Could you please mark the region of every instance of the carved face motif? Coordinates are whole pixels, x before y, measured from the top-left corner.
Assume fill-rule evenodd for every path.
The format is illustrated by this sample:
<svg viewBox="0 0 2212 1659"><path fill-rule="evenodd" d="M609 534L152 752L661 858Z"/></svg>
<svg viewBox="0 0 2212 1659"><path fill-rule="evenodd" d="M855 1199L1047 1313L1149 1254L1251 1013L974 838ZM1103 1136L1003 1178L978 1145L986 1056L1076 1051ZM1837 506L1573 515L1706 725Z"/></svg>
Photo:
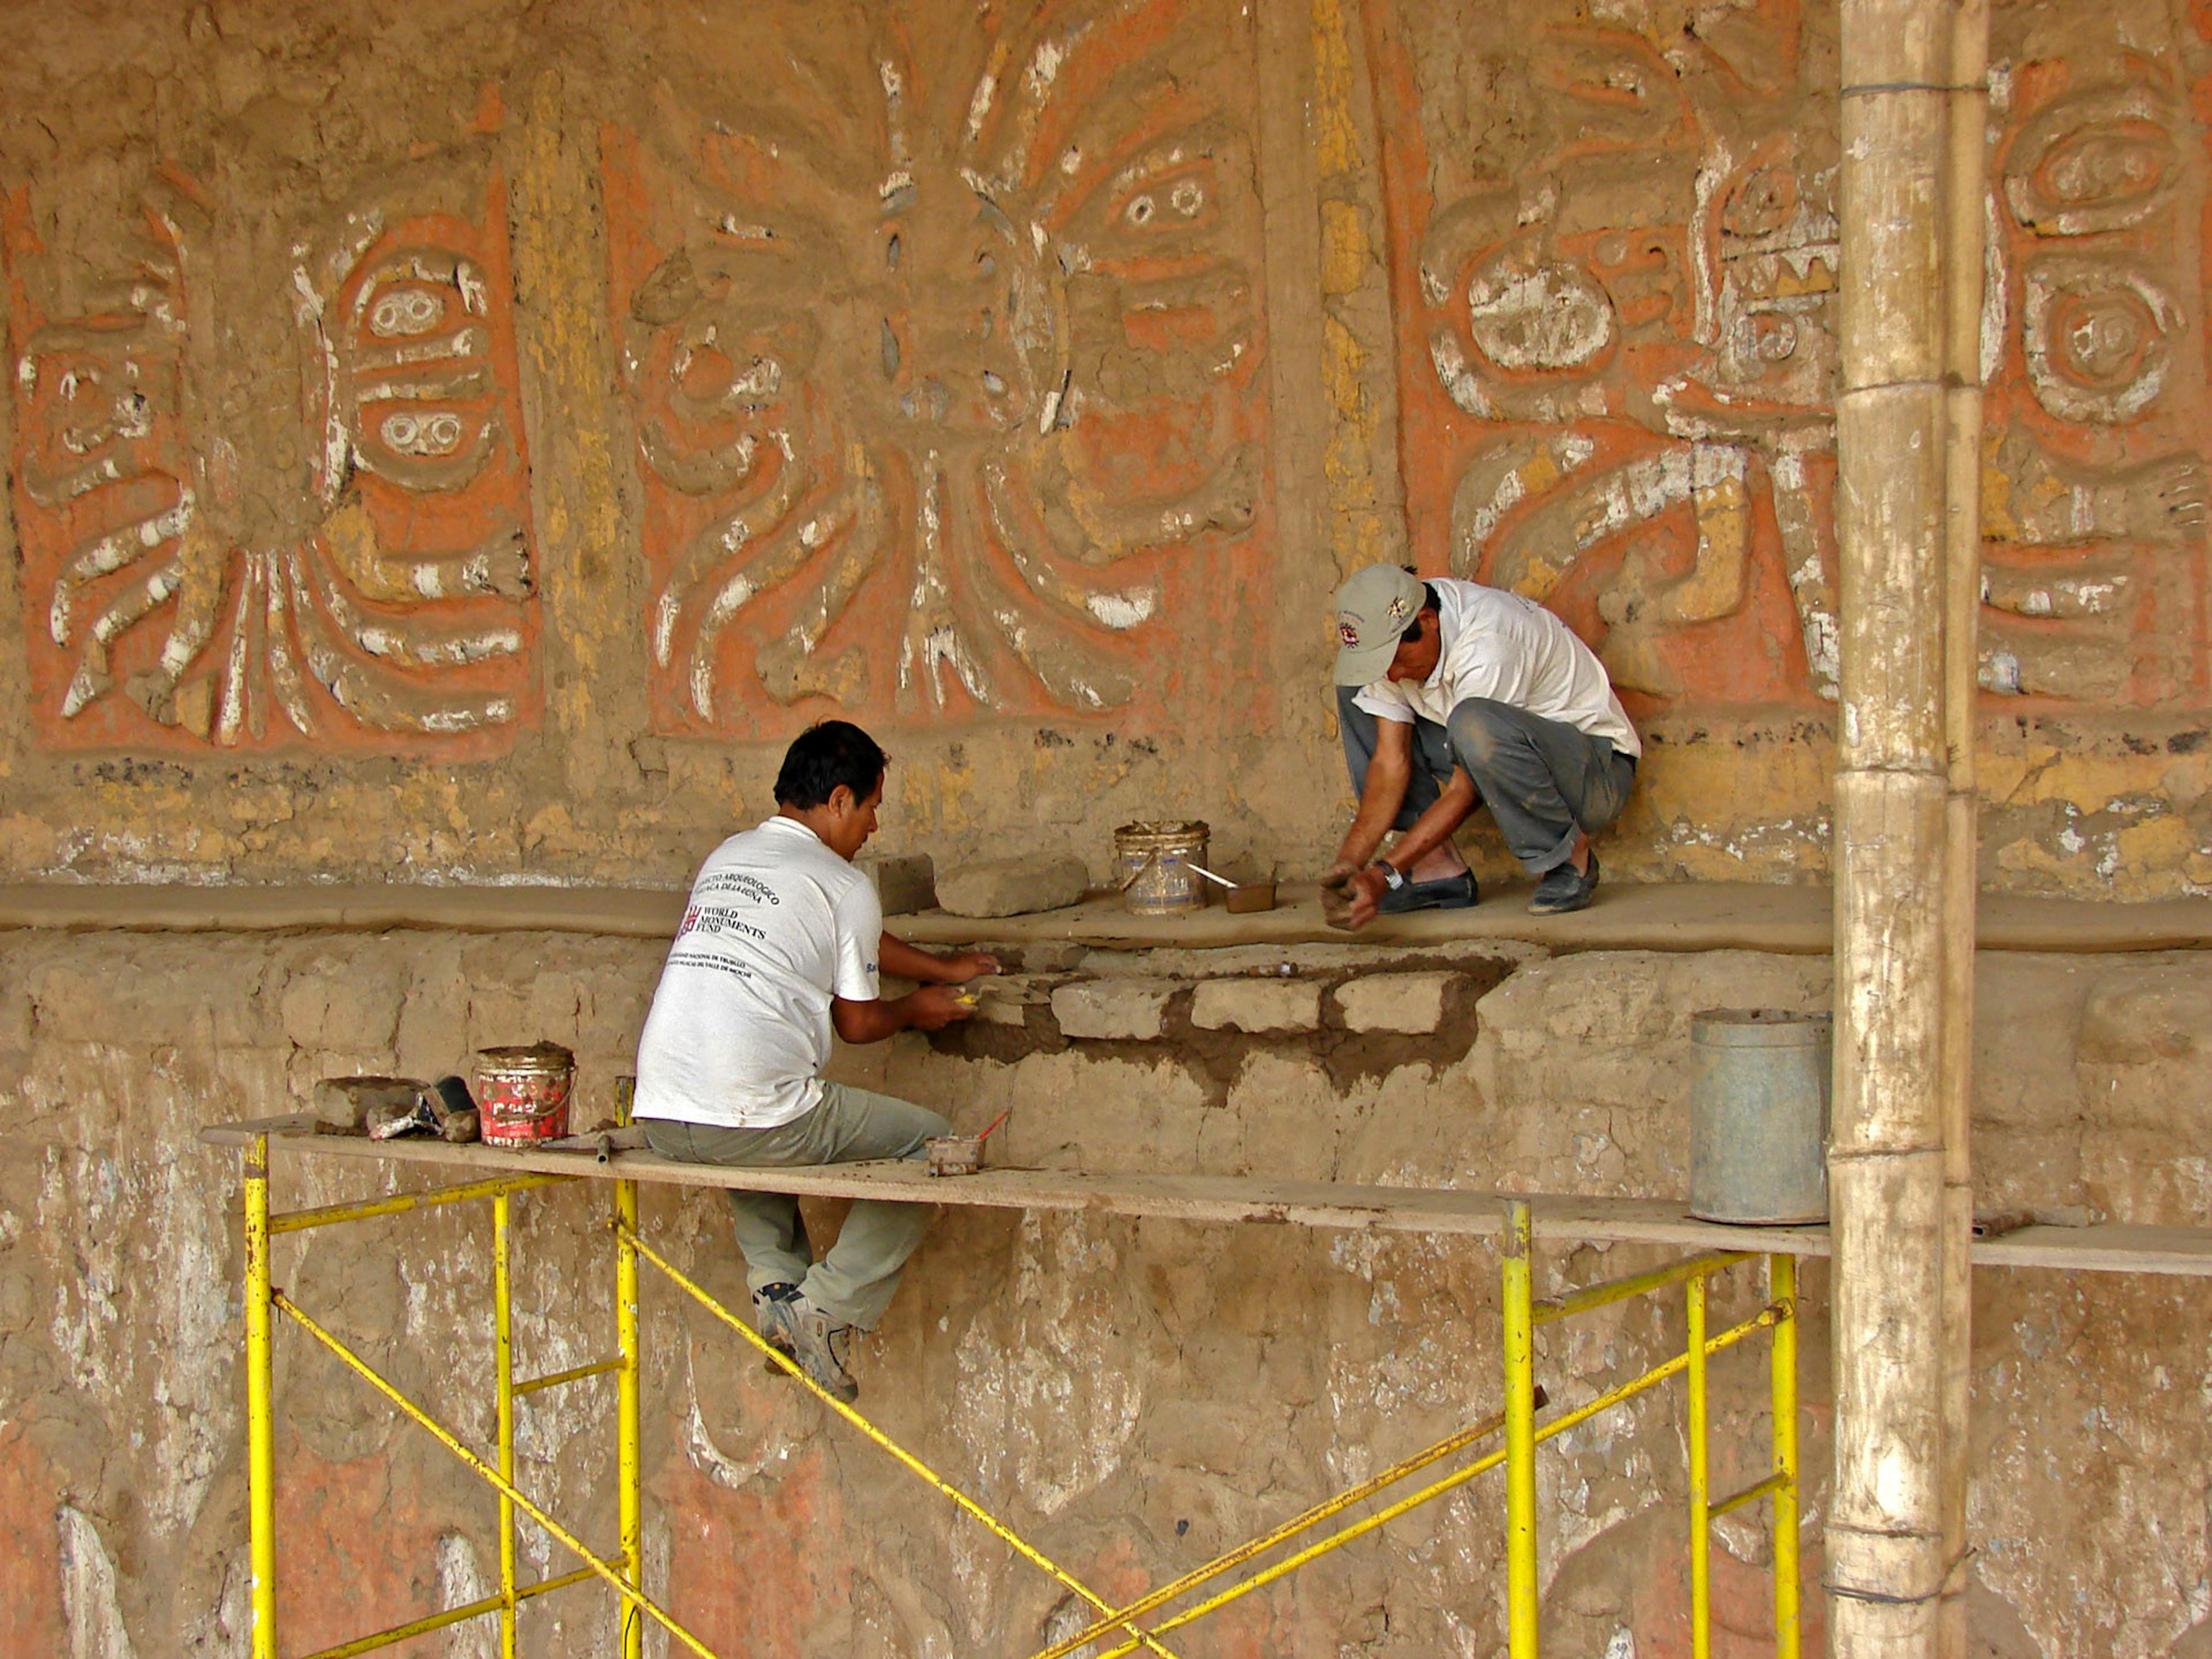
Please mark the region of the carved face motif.
<svg viewBox="0 0 2212 1659"><path fill-rule="evenodd" d="M413 249L392 253L359 274L342 297L343 326L337 331L336 419L350 442L353 459L367 471L413 490L446 490L465 486L483 466L498 434L485 283L471 260L446 250Z"/></svg>
<svg viewBox="0 0 2212 1659"><path fill-rule="evenodd" d="M819 695L857 711L885 699L909 716L961 697L981 712L1037 706L1094 711L1129 703L1152 662L1122 638L1154 629L1178 558L1249 526L1256 509L1257 202L1249 143L1234 110L1247 92L1219 42L1249 39L1217 0L1181 0L1140 27L1135 13L1079 24L1051 10L1021 17L932 15L945 50L934 57L891 29L818 53L820 75L869 113L800 141L768 112L700 113L675 142L617 153L613 199L651 255L618 295L655 573L651 647L677 729L727 723L756 686L775 705ZM1062 88L1097 85L1115 86L1095 106Z"/></svg>

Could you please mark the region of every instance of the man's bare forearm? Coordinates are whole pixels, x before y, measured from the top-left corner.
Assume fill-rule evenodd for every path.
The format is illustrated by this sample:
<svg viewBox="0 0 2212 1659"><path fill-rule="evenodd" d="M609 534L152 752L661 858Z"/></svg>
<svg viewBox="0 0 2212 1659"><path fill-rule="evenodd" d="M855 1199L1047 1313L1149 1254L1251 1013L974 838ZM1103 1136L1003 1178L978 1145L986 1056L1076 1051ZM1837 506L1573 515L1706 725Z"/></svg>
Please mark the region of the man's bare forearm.
<svg viewBox="0 0 2212 1659"><path fill-rule="evenodd" d="M1446 842L1471 813L1480 797L1465 770L1456 768L1437 799L1405 832L1385 860L1402 873L1410 872L1425 856Z"/></svg>
<svg viewBox="0 0 2212 1659"><path fill-rule="evenodd" d="M1362 867L1370 860L1397 817L1411 780L1410 761L1394 764L1390 757L1379 753L1370 763L1358 808L1336 855L1335 868L1350 869Z"/></svg>
<svg viewBox="0 0 2212 1659"><path fill-rule="evenodd" d="M945 960L908 944L885 931L879 939L879 968L885 974L924 983L945 983Z"/></svg>

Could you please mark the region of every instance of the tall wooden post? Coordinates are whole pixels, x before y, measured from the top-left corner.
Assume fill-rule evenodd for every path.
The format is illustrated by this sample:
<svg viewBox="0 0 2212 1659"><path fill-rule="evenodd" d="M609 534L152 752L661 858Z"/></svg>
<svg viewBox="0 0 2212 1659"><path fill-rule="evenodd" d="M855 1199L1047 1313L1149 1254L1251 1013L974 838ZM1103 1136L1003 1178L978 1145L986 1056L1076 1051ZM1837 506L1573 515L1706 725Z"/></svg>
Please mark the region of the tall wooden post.
<svg viewBox="0 0 2212 1659"><path fill-rule="evenodd" d="M1967 1142L1975 838L1972 760L1978 562L1978 453L1984 0L1842 0L1842 389L1838 402L1841 695L1836 784L1836 1078L1830 1172L1834 1231L1835 1480L1826 1535L1832 1649L1839 1659L1949 1659L1960 1650L1971 1204Z"/></svg>

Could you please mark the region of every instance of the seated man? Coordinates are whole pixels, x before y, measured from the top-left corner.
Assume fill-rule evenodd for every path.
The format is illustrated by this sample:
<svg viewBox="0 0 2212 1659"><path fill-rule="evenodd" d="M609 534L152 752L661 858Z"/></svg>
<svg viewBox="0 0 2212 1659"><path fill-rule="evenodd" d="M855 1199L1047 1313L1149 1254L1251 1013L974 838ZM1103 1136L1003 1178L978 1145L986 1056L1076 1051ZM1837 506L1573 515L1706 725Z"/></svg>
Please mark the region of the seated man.
<svg viewBox="0 0 2212 1659"><path fill-rule="evenodd" d="M908 1028L935 1030L974 1012L951 988L998 969L994 958L975 952L939 959L886 933L872 883L850 862L876 829L887 757L858 726L834 720L811 726L791 744L774 787L778 814L720 844L702 866L645 1024L638 1053L635 1112L656 1154L683 1161L752 1168L925 1157L925 1142L949 1128L938 1114L896 1099L823 1080L833 1031L850 1043L872 1042ZM927 1224L931 1206L855 1201L833 1249L815 1262L795 1198L785 1194L730 1192L759 1330L823 1387L848 1402L859 1392L844 1364L852 1329L875 1327ZM878 999L879 969L925 982L912 994L888 1003Z"/></svg>
<svg viewBox="0 0 2212 1659"><path fill-rule="evenodd" d="M1589 838L1619 817L1632 786L1641 745L1595 654L1555 616L1528 599L1462 580L1424 580L1398 567L1371 565L1340 588L1336 600L1340 651L1334 673L1344 749L1360 805L1323 885L1324 905L1334 924L1356 929L1377 914L1474 905L1477 886L1451 836L1476 805L1486 803L1510 850L1540 882L1530 911L1540 915L1577 910L1589 904L1600 872ZM1370 862L1391 828L1405 831L1385 860Z"/></svg>

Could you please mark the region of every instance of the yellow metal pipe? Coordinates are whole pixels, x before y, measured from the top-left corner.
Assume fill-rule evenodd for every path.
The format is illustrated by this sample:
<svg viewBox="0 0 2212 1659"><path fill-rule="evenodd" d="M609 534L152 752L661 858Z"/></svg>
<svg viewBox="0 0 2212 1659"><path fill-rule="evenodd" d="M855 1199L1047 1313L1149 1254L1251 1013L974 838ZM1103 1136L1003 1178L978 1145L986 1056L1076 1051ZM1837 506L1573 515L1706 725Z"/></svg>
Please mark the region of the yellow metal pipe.
<svg viewBox="0 0 2212 1659"><path fill-rule="evenodd" d="M526 1174L465 1183L427 1191L285 1212L270 1218L271 1233L288 1233L458 1202L492 1197L572 1182L578 1177L546 1174Z"/></svg>
<svg viewBox="0 0 2212 1659"><path fill-rule="evenodd" d="M1504 1413L1494 1413L1279 1525L1272 1531L1237 1547L1147 1594L1083 1631L1034 1656L1032 1659L1060 1659L1131 1620L1140 1616L1381 1491L1479 1440L1498 1431L1504 1423Z"/></svg>
<svg viewBox="0 0 2212 1659"><path fill-rule="evenodd" d="M612 1564L602 1559L464 1444L452 1431L423 1412L349 1346L282 1293L271 1291L271 1302L410 1418L430 1432L447 1450L489 1486L514 1501L519 1510L580 1559L623 1599L658 1621L701 1659L717 1659L716 1656L683 1626L626 1582Z"/></svg>
<svg viewBox="0 0 2212 1659"><path fill-rule="evenodd" d="M1595 1285L1555 1298L1548 1298L1535 1303L1534 1323L1541 1325L1692 1279L1705 1277L1751 1257L1748 1252L1712 1252L1652 1271Z"/></svg>
<svg viewBox="0 0 2212 1659"><path fill-rule="evenodd" d="M243 1155L246 1358L249 1459L250 1553L252 1576L252 1659L276 1659L275 1578L274 1457L270 1243L267 1134L254 1136Z"/></svg>
<svg viewBox="0 0 2212 1659"><path fill-rule="evenodd" d="M1155 1626L1152 1634L1164 1635L1279 1578L1328 1553L1349 1543L1429 1501L1458 1488L1507 1460L1508 1451L1502 1449L1486 1455L1407 1497ZM1533 1437L1539 1444L1680 1373L1687 1362L1686 1352L1547 1422ZM1722 1352L1756 1331L1775 1324L1780 1310L1770 1307L1707 1342L1708 1352ZM1100 1659L1120 1659L1134 1650L1135 1644L1125 1644L1100 1656Z"/></svg>
<svg viewBox="0 0 2212 1659"><path fill-rule="evenodd" d="M625 1226L618 1231L630 1242L636 1253L795 1379L805 1385L816 1396L903 1465L1028 1560L1103 1613L1113 1614L1111 1606L876 1427L856 1411L821 1388L789 1358L759 1336L751 1325L739 1318ZM1117 1625L1164 1659L1176 1658L1147 1633L1118 1619Z"/></svg>
<svg viewBox="0 0 2212 1659"><path fill-rule="evenodd" d="M639 1191L635 1181L617 1182L614 1200L616 1226L616 1313L617 1357L617 1451L619 1545L623 1576L635 1589L643 1589L641 1383L641 1346L639 1316L639 1280L634 1242L639 1220ZM641 1659L643 1627L631 1609L620 1609L618 1659ZM635 1097L635 1077L617 1077L613 1092L616 1127L629 1125Z"/></svg>
<svg viewBox="0 0 2212 1659"><path fill-rule="evenodd" d="M1784 1484L1782 1477L1778 1474L1771 1474L1759 1481L1709 1505L1708 1514L1711 1518L1717 1518L1774 1492Z"/></svg>
<svg viewBox="0 0 2212 1659"><path fill-rule="evenodd" d="M638 1188L635 1181L616 1182L617 1253L616 1317L619 1358L617 1407L619 1551L623 1578L635 1589L642 1591L641 1357L639 1316L639 1289L635 1231L638 1216ZM641 1659L643 1627L632 1608L622 1607L618 1646L620 1659Z"/></svg>
<svg viewBox="0 0 2212 1659"><path fill-rule="evenodd" d="M496 1453L499 1474L511 1486L514 1477L514 1415L510 1246L511 1197L503 1191L494 1197L494 1282L495 1358ZM501 1659L516 1659L516 1575L514 1509L512 1499L501 1492L498 1503L498 1547L500 1573L500 1642Z"/></svg>
<svg viewBox="0 0 2212 1659"><path fill-rule="evenodd" d="M494 1595L459 1607L448 1609L307 1655L307 1659L349 1659L503 1608L502 1597Z"/></svg>
<svg viewBox="0 0 2212 1659"><path fill-rule="evenodd" d="M626 1363L622 1358L614 1358L577 1366L558 1372L516 1382L513 1392L519 1397L599 1375L621 1371Z"/></svg>
<svg viewBox="0 0 2212 1659"><path fill-rule="evenodd" d="M1707 1281L1702 1277L1691 1279L1686 1285L1687 1328L1686 1359L1688 1492L1690 1519L1691 1645L1692 1659L1711 1659L1710 1523L1707 1454Z"/></svg>
<svg viewBox="0 0 2212 1659"><path fill-rule="evenodd" d="M1527 1200L1515 1200L1507 1202L1503 1263L1503 1351L1505 1427L1508 1651L1510 1659L1536 1659L1538 1650L1538 1611L1534 1359L1534 1316L1532 1301L1532 1215Z"/></svg>
<svg viewBox="0 0 2212 1659"><path fill-rule="evenodd" d="M348 1659L498 1610L503 1606L501 1596L492 1595L400 1626L306 1656L304 1659ZM595 1577L588 1566L519 1589L517 1600L526 1600Z"/></svg>
<svg viewBox="0 0 2212 1659"><path fill-rule="evenodd" d="M1771 1402L1774 1477L1778 1482L1772 1502L1772 1544L1777 1659L1799 1659L1802 1638L1800 1579L1796 1261L1792 1255L1776 1254L1768 1256L1769 1302L1780 1311L1771 1341Z"/></svg>

